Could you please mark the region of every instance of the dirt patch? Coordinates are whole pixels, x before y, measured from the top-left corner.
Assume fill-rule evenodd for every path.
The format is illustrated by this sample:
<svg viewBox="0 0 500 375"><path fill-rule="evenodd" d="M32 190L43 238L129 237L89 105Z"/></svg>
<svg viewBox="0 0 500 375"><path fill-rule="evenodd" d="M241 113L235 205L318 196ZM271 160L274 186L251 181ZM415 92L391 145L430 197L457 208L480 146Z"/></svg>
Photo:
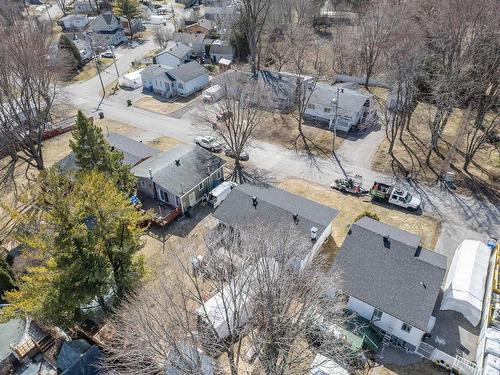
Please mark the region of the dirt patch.
<svg viewBox="0 0 500 375"><path fill-rule="evenodd" d="M105 97L109 97L111 95L115 95L120 89L120 87L118 83L118 80L114 80L114 81L107 85L104 89L104 95ZM101 96L102 94L102 89L101 91Z"/></svg>
<svg viewBox="0 0 500 375"><path fill-rule="evenodd" d="M304 143L299 137L296 145L295 142L299 134L297 121L293 116L289 114L268 112L262 125L255 133L256 138L268 142L273 143L292 150L305 151ZM304 135L309 139L309 144L313 153L318 156L331 153L332 147L332 134L329 130L311 125L306 122L302 127ZM339 148L344 139L337 134L336 143L336 149Z"/></svg>
<svg viewBox="0 0 500 375"><path fill-rule="evenodd" d="M165 151L170 149L176 145L181 143L183 143L178 140L174 138L166 136L162 136L147 142L147 144L161 151Z"/></svg>
<svg viewBox="0 0 500 375"><path fill-rule="evenodd" d="M427 151L430 144L429 120L434 112L434 107L428 104L420 103L417 107L412 117L409 131L405 129L402 142L398 139L395 144L393 151L396 158L406 170L411 170L413 175L418 181L433 184L438 180L443 172L446 158L452 145L457 138L463 114L461 110L455 110L450 116L438 145L441 155L433 153L429 166L425 163ZM460 193L466 194L476 189L478 184L493 191L500 192L500 154L493 144L486 144L476 154L474 161L469 167L469 174L463 170L464 157L463 152L466 146L466 134L458 143L458 149L453 158L451 167L455 174L455 184ZM389 142L385 137L375 154L372 166L375 170L390 174L395 170L396 165L389 156ZM387 95L387 90L377 89L372 92L383 102Z"/></svg>
<svg viewBox="0 0 500 375"><path fill-rule="evenodd" d="M440 221L435 218L424 215L416 215L412 213L400 211L396 209L391 209L373 204L367 198L363 199L343 194L325 187L296 178L292 178L282 181L279 186L284 189L291 192L333 208L339 210L339 213L333 222L332 235L336 245L341 246L345 238L349 227L355 220L360 215L366 211L377 215L381 222L391 225L401 229L418 235L422 237L422 245L429 249L434 249L440 232ZM334 255L336 251L334 247L331 251Z"/></svg>

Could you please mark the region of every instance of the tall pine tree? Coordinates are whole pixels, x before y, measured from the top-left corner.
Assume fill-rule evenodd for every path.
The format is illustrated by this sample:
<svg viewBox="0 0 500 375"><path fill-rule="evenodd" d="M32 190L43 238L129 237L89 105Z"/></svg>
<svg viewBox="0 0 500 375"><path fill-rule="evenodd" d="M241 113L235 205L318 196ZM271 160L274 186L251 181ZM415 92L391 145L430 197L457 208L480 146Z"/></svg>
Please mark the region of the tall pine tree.
<svg viewBox="0 0 500 375"><path fill-rule="evenodd" d="M90 120L86 118L80 110L77 116L76 127L72 134L73 138L70 142L70 146L75 155L77 165L81 171L88 171L95 170L103 173L114 181L119 189L124 192L129 193L134 192L136 181L134 177L130 172L130 167L121 163L123 159L123 153L112 148L106 140L101 129Z"/></svg>
<svg viewBox="0 0 500 375"><path fill-rule="evenodd" d="M133 38L135 32L133 22L136 19L142 18L142 11L138 0L115 0L113 7L113 13L118 16L126 18L129 24L130 32L131 34L131 38Z"/></svg>
<svg viewBox="0 0 500 375"><path fill-rule="evenodd" d="M5 316L9 317L20 311L52 324L70 325L79 320L89 304L99 303L105 311L109 305L104 301L107 295L112 294L120 300L143 276L143 261L136 255L143 245L141 238L143 231L138 225L148 218L134 208L125 194L117 189L113 181L97 171L82 171L73 178L59 174L56 170L51 169L40 177L37 204L40 210L38 217L34 220L35 231L21 233L18 238L24 246L36 250L31 253L38 261L36 267L28 268L27 273L21 277L17 290L6 292L4 297L11 305L4 310Z"/></svg>

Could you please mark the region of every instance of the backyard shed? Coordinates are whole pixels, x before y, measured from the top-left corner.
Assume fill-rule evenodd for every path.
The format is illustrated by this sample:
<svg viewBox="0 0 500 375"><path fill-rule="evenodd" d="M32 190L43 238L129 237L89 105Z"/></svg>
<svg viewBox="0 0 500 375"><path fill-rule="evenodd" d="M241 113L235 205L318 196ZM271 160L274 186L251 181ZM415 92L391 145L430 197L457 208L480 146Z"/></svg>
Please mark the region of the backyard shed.
<svg viewBox="0 0 500 375"><path fill-rule="evenodd" d="M132 89L136 89L142 86L142 82L141 73L144 69L144 68L126 74L119 78L119 82L120 86L125 87L131 88Z"/></svg>
<svg viewBox="0 0 500 375"><path fill-rule="evenodd" d="M443 299L441 305L441 310L452 310L461 313L472 325L477 326L481 319L484 298L491 251L486 245L479 241L469 240L464 240L455 252L448 274L444 288Z"/></svg>

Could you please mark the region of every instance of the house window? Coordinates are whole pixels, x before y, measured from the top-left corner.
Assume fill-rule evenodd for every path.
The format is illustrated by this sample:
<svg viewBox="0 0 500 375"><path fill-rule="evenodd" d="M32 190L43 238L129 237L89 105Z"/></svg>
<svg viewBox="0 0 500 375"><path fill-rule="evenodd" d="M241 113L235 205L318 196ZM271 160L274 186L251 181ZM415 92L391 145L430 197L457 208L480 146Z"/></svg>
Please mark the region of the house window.
<svg viewBox="0 0 500 375"><path fill-rule="evenodd" d="M217 178L220 179L222 178L222 172L220 168L217 172Z"/></svg>
<svg viewBox="0 0 500 375"><path fill-rule="evenodd" d="M315 109L315 105L313 104L309 104L308 103L307 108L313 110Z"/></svg>
<svg viewBox="0 0 500 375"><path fill-rule="evenodd" d="M374 309L372 316L372 320L380 320L382 316L383 312L377 309Z"/></svg>
<svg viewBox="0 0 500 375"><path fill-rule="evenodd" d="M183 85L180 83L178 83L177 86L179 89L183 89Z"/></svg>
<svg viewBox="0 0 500 375"><path fill-rule="evenodd" d="M331 109L327 107L325 107L324 110L325 113L330 113L331 111Z"/></svg>
<svg viewBox="0 0 500 375"><path fill-rule="evenodd" d="M163 190L159 190L159 194L160 200L164 202L168 202L168 194L164 191Z"/></svg>
<svg viewBox="0 0 500 375"><path fill-rule="evenodd" d="M201 182L199 186L199 191L202 191L204 186L204 182Z"/></svg>
<svg viewBox="0 0 500 375"><path fill-rule="evenodd" d="M407 332L405 333L410 333L412 327L409 325L405 323L403 323L401 327L401 330Z"/></svg>

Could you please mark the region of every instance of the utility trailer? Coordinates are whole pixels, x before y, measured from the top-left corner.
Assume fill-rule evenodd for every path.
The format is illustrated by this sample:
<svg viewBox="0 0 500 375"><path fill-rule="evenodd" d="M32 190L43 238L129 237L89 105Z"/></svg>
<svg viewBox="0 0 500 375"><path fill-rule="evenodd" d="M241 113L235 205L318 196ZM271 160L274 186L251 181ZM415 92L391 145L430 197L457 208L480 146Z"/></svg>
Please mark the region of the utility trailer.
<svg viewBox="0 0 500 375"><path fill-rule="evenodd" d="M353 178L349 177L347 178L343 178L337 179L332 183L330 187L339 191L355 195L364 195L369 192L362 187L362 177L359 175L357 175Z"/></svg>

